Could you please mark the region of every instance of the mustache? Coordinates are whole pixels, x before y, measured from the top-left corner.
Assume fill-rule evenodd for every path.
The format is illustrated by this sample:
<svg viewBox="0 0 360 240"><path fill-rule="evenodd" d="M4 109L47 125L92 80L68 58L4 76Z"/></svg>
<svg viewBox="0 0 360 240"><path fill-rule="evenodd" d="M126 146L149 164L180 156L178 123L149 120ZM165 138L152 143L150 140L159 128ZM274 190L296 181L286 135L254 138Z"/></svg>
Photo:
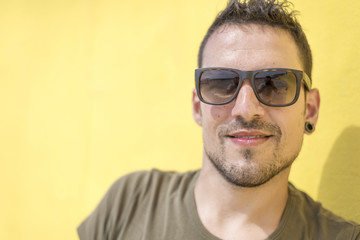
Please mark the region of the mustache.
<svg viewBox="0 0 360 240"><path fill-rule="evenodd" d="M241 129L254 130L264 131L280 138L282 136L282 132L279 126L259 119L253 119L249 121L247 121L242 118L237 118L236 121L229 124L228 125L219 127L218 137L223 137L237 131Z"/></svg>

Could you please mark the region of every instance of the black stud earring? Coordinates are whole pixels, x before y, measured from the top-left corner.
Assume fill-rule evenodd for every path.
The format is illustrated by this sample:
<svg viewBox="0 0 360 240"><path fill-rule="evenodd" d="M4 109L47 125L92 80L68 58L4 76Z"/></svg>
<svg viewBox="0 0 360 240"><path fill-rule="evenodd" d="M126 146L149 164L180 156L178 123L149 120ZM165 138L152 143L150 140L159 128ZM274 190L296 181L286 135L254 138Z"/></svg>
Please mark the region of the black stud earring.
<svg viewBox="0 0 360 240"><path fill-rule="evenodd" d="M314 125L308 122L305 122L305 131L308 133L312 133L315 129Z"/></svg>

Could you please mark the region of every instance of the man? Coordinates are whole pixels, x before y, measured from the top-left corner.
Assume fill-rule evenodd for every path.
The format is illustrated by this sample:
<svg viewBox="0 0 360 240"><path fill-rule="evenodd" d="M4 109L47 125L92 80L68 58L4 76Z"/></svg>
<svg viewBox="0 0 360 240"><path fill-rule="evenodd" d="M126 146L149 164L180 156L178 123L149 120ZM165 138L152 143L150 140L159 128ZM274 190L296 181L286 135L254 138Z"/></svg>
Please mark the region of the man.
<svg viewBox="0 0 360 240"><path fill-rule="evenodd" d="M202 170L182 174L156 171L133 173L118 180L111 188L92 215L78 228L80 239L271 239L360 239L360 226L352 222L348 222L324 209L320 205L288 183L290 168L301 148L304 134L309 134L314 131L318 116L320 100L318 89L311 89L311 51L305 36L293 13L286 10L288 3L262 0L251 0L247 2L240 2L232 0L211 26L201 45L199 55L199 69L195 70L196 88L193 93L193 113L195 121L203 128L204 154Z"/></svg>

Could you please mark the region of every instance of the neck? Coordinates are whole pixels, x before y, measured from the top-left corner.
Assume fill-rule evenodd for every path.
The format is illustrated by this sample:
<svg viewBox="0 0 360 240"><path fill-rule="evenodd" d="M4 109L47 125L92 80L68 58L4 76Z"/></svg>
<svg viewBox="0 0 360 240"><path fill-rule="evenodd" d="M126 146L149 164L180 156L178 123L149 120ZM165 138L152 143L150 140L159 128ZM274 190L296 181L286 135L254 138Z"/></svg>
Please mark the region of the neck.
<svg viewBox="0 0 360 240"><path fill-rule="evenodd" d="M275 230L279 223L287 202L288 192L287 187L290 168L285 169L280 173L264 184L257 187L249 188L240 187L228 182L213 166L204 164L194 189L195 199L199 216L204 226L213 234L224 239L241 234L241 236L248 236L243 239L266 238Z"/></svg>

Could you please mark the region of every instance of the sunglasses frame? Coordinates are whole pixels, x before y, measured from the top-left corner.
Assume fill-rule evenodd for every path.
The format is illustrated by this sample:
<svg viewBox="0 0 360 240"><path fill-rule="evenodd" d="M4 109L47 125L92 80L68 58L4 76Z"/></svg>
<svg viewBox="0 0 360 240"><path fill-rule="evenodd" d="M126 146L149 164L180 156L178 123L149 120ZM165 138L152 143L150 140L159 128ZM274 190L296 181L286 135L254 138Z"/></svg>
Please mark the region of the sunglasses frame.
<svg viewBox="0 0 360 240"><path fill-rule="evenodd" d="M221 67L209 67L207 68L201 68L195 69L195 77L196 91L199 98L203 103L213 105L224 105L229 103L233 101L237 96L245 79L250 79L252 89L258 101L267 106L276 107L284 107L289 106L293 104L297 101L300 94L301 84L304 80L304 85L307 90L311 90L311 80L306 73L300 70L291 69L287 68L268 68L251 71L244 71L237 69ZM296 77L296 94L294 98L290 103L281 105L276 105L267 103L262 100L259 96L255 89L255 81L254 76L260 72L275 71L273 70L288 71L293 72ZM202 73L207 70L229 70L238 74L240 80L235 93L233 97L229 100L223 103L213 103L205 101L202 97L200 91L200 78Z"/></svg>

